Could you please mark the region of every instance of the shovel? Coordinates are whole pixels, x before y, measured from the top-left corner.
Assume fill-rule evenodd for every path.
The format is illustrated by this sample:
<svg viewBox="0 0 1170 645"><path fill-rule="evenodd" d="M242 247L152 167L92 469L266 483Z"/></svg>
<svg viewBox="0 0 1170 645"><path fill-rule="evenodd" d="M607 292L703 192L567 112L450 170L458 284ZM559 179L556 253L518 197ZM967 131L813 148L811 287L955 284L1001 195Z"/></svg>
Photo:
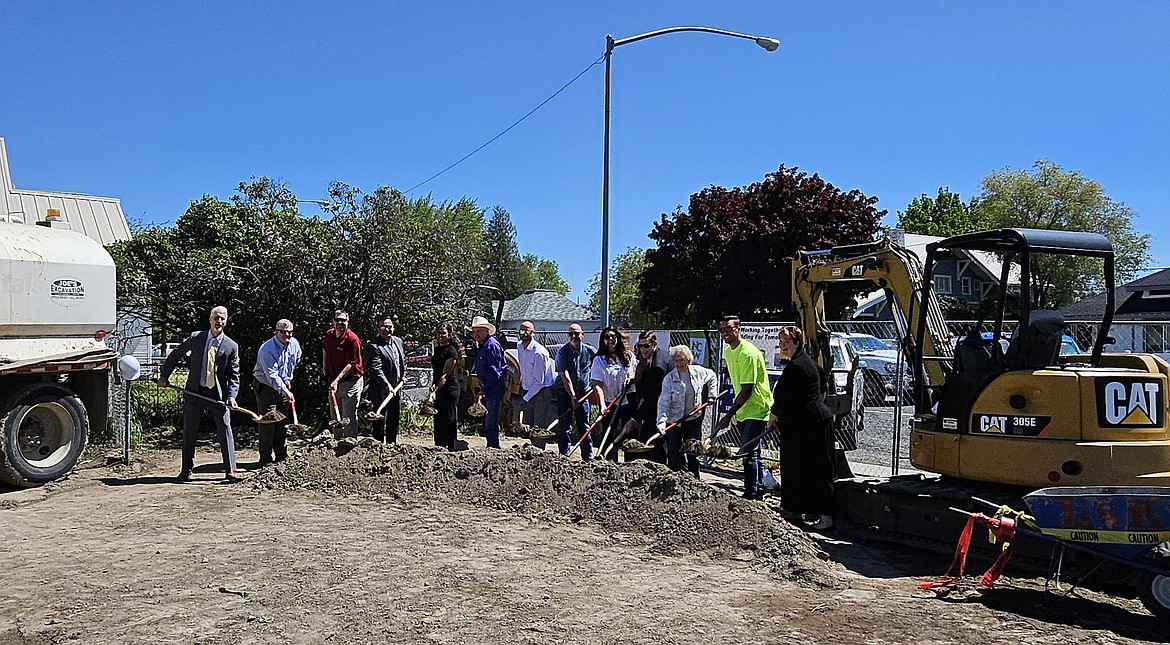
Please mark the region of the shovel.
<svg viewBox="0 0 1170 645"><path fill-rule="evenodd" d="M712 398L697 406L679 420L674 422L667 426L661 431L650 438L646 442L643 449L628 451L626 452L645 452L651 450L653 442L658 439L665 436L667 432L679 425L686 419L701 411L715 402L717 400Z"/></svg>
<svg viewBox="0 0 1170 645"><path fill-rule="evenodd" d="M576 450L590 434L595 427L603 420L605 416L622 397L621 395L609 403L606 407L592 424L590 424L579 439L571 448L569 452L566 456L571 457Z"/></svg>
<svg viewBox="0 0 1170 645"><path fill-rule="evenodd" d="M366 418L371 421L380 421L386 419L381 413L388 404L397 394L404 385L406 380L402 380L397 387L392 388L388 394L376 410L372 412L368 412Z"/></svg>
<svg viewBox="0 0 1170 645"><path fill-rule="evenodd" d="M305 435L307 435L310 431L309 427L299 423L295 403L296 402L290 399L289 403L292 416L293 422L287 426L288 430Z"/></svg>
<svg viewBox="0 0 1170 645"><path fill-rule="evenodd" d="M631 419L623 426L622 431L615 437L613 441L602 453L602 459L607 458L609 453L617 446L622 445L622 439L628 435L635 427L640 428L640 424L637 420ZM632 453L648 451L649 447L644 450L640 449L628 450L622 448L624 452Z"/></svg>
<svg viewBox="0 0 1170 645"><path fill-rule="evenodd" d="M554 430L561 420L573 412L575 406L572 406L562 414L545 428L536 430L534 433L536 439L549 440L557 438ZM577 406L583 403L588 399L589 393L586 393L576 401Z"/></svg>
<svg viewBox="0 0 1170 645"><path fill-rule="evenodd" d="M617 419L617 413L610 421L600 443L598 445L599 453L603 459L608 451L606 443ZM630 388L634 384L634 380L630 378L623 387L619 395L615 401L619 401L626 396ZM607 405L607 410L612 407Z"/></svg>
<svg viewBox="0 0 1170 645"><path fill-rule="evenodd" d="M330 397L333 413L333 417L329 422L329 426L331 430L337 430L345 427L349 424L341 420L341 416L339 410L335 392L330 392Z"/></svg>
<svg viewBox="0 0 1170 645"><path fill-rule="evenodd" d="M748 456L753 449L755 444L759 443L763 438L769 434L769 430L765 426L765 430L749 440L740 446L737 451L728 458L735 459L742 458Z"/></svg>
<svg viewBox="0 0 1170 645"><path fill-rule="evenodd" d="M250 416L255 422L261 422L262 417L254 412L241 407L229 407L226 402L199 394L185 389L175 385L168 384L166 387L180 391L185 395L220 405L230 410L240 412Z"/></svg>
<svg viewBox="0 0 1170 645"><path fill-rule="evenodd" d="M482 393L473 404L467 410L468 415L475 417L484 417L487 413L487 409L482 403L483 397Z"/></svg>

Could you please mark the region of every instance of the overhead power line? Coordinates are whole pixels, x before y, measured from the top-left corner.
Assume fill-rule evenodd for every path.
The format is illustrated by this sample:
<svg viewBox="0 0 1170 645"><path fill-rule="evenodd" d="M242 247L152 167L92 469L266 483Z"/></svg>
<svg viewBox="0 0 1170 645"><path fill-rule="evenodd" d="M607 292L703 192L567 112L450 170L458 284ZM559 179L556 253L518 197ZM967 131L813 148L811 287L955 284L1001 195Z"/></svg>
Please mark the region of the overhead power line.
<svg viewBox="0 0 1170 645"><path fill-rule="evenodd" d="M445 168L405 191L408 194L447 172L486 147L521 123L554 98L576 81L593 67L601 63L604 59L604 54L589 65L555 92L537 105L524 115L499 133L484 143Z"/></svg>

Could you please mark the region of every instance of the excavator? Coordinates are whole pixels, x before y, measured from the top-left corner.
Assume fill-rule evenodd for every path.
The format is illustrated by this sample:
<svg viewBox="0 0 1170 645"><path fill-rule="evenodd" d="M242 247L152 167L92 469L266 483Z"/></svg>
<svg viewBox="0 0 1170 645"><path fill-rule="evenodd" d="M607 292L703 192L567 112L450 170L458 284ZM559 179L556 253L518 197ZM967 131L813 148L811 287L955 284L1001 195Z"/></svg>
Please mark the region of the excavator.
<svg viewBox="0 0 1170 645"><path fill-rule="evenodd" d="M827 368L832 355L825 350L830 331L825 320L824 293L834 285L867 282L884 289L894 315L894 323L913 378L915 408L910 424L910 463L917 469L963 480L1037 488L1048 486L1170 486L1170 428L1166 424L1169 364L1155 354L1105 353L1114 307L1114 248L1101 234L1030 229L997 229L955 236L928 245L924 267L913 253L888 241L800 253L792 261L792 293L798 321L814 344L813 355ZM1032 307L1033 265L1040 256L1091 258L1103 263L1105 314L1088 354L1060 356L1059 349L1066 324L1058 312ZM960 251L985 251L1003 257L1003 268L988 316L993 332L988 339L978 325L957 337L947 328L931 278L940 261ZM1018 305L1018 324L1008 340L1002 332L1010 304Z"/></svg>
<svg viewBox="0 0 1170 645"><path fill-rule="evenodd" d="M798 322L810 340L810 352L826 371L833 367L824 304L826 290L843 285L871 285L884 289L913 386L914 409L909 421L909 458L916 472L883 477L855 477L837 481L838 523L872 538L945 551L952 548L967 519L962 513L988 511L985 501L1023 509L1023 495L1054 486L1110 491L1119 486L1170 487L1170 429L1166 421L1170 363L1150 353L1105 353L1115 304L1114 250L1107 237L1094 233L1013 228L984 231L950 237L927 245L924 265L913 252L887 241L799 253L792 261L792 296ZM1104 279L1105 311L1091 348L1079 355L1059 355L1065 323L1060 313L1032 306L1034 290L1045 286L1033 267L1053 259L1099 262ZM965 258L982 251L1002 260L997 286L986 291L982 319L966 332L952 333L945 321L931 275L945 270L947 258ZM1043 544L1016 548L1017 560L1030 558L1040 573L1051 555ZM1063 558L1067 569L1093 570L1097 562ZM1115 581L1132 580L1133 571L1122 567ZM1010 311L1018 321L1011 331L1004 327ZM1153 578L1163 587L1170 578L1162 574ZM1155 604L1170 611L1170 599ZM983 333L984 321L994 331Z"/></svg>

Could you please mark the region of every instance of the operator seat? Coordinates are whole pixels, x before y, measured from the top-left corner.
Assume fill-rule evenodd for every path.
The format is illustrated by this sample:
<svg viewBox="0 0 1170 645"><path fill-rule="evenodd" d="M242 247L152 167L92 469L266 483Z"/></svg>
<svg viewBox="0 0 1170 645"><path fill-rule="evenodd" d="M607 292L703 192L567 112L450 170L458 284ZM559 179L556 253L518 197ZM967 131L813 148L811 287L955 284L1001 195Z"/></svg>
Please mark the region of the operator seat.
<svg viewBox="0 0 1170 645"><path fill-rule="evenodd" d="M1007 366L1009 370L1034 370L1056 365L1058 360L1062 336L1067 325L1061 313L1049 310L1034 310L1029 317L1028 334L1015 333L1010 341L1006 354ZM1023 340L1027 336L1028 344L1024 347Z"/></svg>

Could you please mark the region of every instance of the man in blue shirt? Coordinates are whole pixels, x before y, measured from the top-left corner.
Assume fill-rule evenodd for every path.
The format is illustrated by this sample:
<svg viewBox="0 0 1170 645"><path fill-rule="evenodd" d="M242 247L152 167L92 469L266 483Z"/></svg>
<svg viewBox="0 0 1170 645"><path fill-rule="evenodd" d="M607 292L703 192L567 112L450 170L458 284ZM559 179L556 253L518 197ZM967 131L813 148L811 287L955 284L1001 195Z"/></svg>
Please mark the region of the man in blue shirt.
<svg viewBox="0 0 1170 645"><path fill-rule="evenodd" d="M494 337L496 330L494 325L481 316L475 316L469 328L479 347L475 361L475 374L480 379L483 403L487 410L484 420L484 431L488 448L501 448L499 433L499 414L507 383L507 369L503 348Z"/></svg>
<svg viewBox="0 0 1170 645"><path fill-rule="evenodd" d="M559 423L556 430L558 443L561 454L569 454L571 435L570 429L575 421L579 435L583 434L588 427L589 405L586 401L577 404L577 400L588 392L589 375L596 349L583 342L583 330L579 324L574 323L568 327L569 342L559 348L555 360L555 369L559 377L553 386L556 391L558 414L563 423ZM581 445L582 460L588 461L592 459L593 447L591 438L586 437ZM571 418L567 418L571 409L573 411Z"/></svg>
<svg viewBox="0 0 1170 645"><path fill-rule="evenodd" d="M302 356L299 341L293 337L293 323L285 318L276 323L274 336L260 346L253 374L254 378L253 388L259 411L277 410L287 418L283 421L272 424L258 424L259 440L259 466L263 467L272 461L282 462L287 458L286 444L291 404L295 405L295 398L291 389L293 373Z"/></svg>

